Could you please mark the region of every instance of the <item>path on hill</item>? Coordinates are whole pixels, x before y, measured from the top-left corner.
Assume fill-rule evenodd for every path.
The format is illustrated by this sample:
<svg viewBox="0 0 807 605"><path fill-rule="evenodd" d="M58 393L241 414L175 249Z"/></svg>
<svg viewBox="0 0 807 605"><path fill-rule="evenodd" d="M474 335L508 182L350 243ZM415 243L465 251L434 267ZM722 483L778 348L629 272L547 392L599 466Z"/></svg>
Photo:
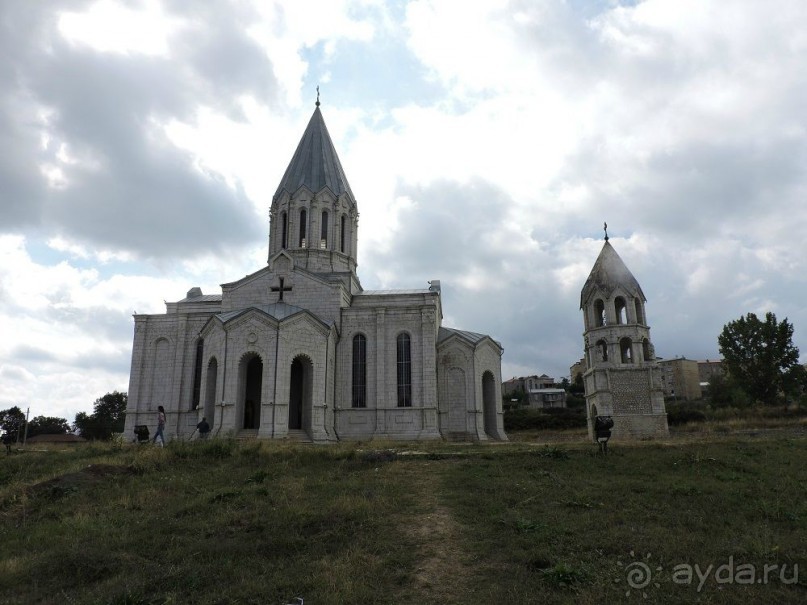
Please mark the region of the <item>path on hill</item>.
<svg viewBox="0 0 807 605"><path fill-rule="evenodd" d="M467 592L471 571L466 561L462 538L462 528L454 518L449 508L440 503L439 494L442 475L441 466L448 462L422 461L397 465L397 473L403 482L410 486L418 501L418 507L398 516L402 533L417 542L419 559L415 566L413 586L407 586L395 600L399 603L416 603L420 605L431 603L458 603Z"/></svg>

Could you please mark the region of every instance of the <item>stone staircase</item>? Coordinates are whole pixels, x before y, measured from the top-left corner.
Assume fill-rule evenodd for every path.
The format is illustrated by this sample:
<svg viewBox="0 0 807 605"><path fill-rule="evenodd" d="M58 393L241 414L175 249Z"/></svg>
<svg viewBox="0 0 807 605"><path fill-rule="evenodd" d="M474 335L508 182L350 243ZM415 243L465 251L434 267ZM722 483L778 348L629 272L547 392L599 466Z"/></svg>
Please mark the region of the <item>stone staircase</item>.
<svg viewBox="0 0 807 605"><path fill-rule="evenodd" d="M310 437L304 430L298 429L288 429L287 440L300 443L313 443Z"/></svg>
<svg viewBox="0 0 807 605"><path fill-rule="evenodd" d="M286 438L289 441L299 443L313 443L310 437L304 430L296 429L289 429ZM254 440L258 439L258 429L241 429L237 434L236 439L241 440Z"/></svg>

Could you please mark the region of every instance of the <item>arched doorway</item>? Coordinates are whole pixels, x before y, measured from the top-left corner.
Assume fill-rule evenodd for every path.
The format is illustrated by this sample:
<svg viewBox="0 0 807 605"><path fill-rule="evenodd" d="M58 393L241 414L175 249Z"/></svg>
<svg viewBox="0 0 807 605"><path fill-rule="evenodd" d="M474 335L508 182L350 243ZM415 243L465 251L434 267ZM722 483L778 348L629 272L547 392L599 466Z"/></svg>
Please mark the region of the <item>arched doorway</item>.
<svg viewBox="0 0 807 605"><path fill-rule="evenodd" d="M243 419L242 429L258 429L260 425L260 414L262 383L263 365L261 358L255 355L241 363L245 363L244 380Z"/></svg>
<svg viewBox="0 0 807 605"><path fill-rule="evenodd" d="M215 425L215 409L217 381L217 361L215 357L208 362L205 389L204 416L212 429Z"/></svg>
<svg viewBox="0 0 807 605"><path fill-rule="evenodd" d="M293 430L305 430L310 423L312 380L313 368L310 360L303 356L299 356L292 360L290 378L288 429Z"/></svg>
<svg viewBox="0 0 807 605"><path fill-rule="evenodd" d="M483 372L482 381L483 410L484 422L484 430L487 435L494 438L498 438L497 421L497 412L495 386L495 380L491 371Z"/></svg>

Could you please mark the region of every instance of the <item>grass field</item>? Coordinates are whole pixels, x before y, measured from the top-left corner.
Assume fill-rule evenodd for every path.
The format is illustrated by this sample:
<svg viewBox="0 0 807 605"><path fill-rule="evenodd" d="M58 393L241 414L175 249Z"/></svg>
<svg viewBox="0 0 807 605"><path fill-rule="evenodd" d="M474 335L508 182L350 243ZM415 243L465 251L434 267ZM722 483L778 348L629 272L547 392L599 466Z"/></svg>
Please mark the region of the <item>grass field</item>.
<svg viewBox="0 0 807 605"><path fill-rule="evenodd" d="M307 604L414 603L807 603L807 439L800 433L751 436L716 435L654 443L614 444L608 457L598 456L591 445L573 439L553 446L520 441L505 445L361 443L322 447L223 440L172 444L164 449L151 446L89 445L67 451L30 451L0 458L0 603L110 603L114 604L227 603L282 604L301 596Z"/></svg>

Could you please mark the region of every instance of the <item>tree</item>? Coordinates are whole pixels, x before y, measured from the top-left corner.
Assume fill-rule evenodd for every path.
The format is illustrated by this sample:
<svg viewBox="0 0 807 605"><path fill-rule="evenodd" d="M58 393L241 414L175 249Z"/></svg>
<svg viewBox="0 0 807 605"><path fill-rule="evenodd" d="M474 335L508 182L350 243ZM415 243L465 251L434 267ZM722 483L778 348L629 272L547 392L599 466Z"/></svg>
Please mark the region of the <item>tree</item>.
<svg viewBox="0 0 807 605"><path fill-rule="evenodd" d="M58 417L37 416L30 421L28 427L28 437L32 437L36 435L47 434L65 434L70 431L70 427L66 419Z"/></svg>
<svg viewBox="0 0 807 605"><path fill-rule="evenodd" d="M585 390L582 373L578 373L569 388L569 392L576 394L584 394Z"/></svg>
<svg viewBox="0 0 807 605"><path fill-rule="evenodd" d="M85 439L103 440L111 438L112 434L124 432L125 412L127 405L127 394L115 391L105 395L94 402L94 411L91 415L80 411L75 418L75 425Z"/></svg>
<svg viewBox="0 0 807 605"><path fill-rule="evenodd" d="M16 440L18 436L22 439L22 434L21 432L24 427L25 421L25 415L19 407L15 406L14 407L0 411L0 427L4 435L10 435Z"/></svg>
<svg viewBox="0 0 807 605"><path fill-rule="evenodd" d="M773 312L767 312L763 323L753 312L725 325L718 339L720 350L732 381L745 391L753 400L768 404L774 404L781 394L794 389L800 375L798 368L799 349L792 344L793 327L786 318L779 324Z"/></svg>

